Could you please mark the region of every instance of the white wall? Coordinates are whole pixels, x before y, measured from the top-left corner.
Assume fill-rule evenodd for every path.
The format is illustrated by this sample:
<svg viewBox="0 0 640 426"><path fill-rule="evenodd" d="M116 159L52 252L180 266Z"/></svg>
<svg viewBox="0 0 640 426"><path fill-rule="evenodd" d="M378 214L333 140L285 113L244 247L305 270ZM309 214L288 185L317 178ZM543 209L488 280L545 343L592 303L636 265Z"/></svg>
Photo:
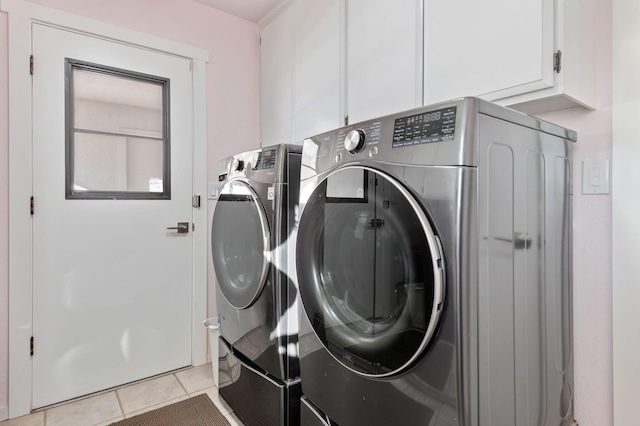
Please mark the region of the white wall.
<svg viewBox="0 0 640 426"><path fill-rule="evenodd" d="M7 401L8 371L8 271L9 264L8 255L8 192L9 188L8 175L8 67L7 59L8 55L7 41L8 37L7 15L0 13L0 419L4 419L8 416Z"/></svg>
<svg viewBox="0 0 640 426"><path fill-rule="evenodd" d="M622 426L640 423L640 369L638 365L640 354L640 322L637 317L640 310L640 276L637 271L640 258L640 174L638 163L640 156L640 2L636 0L614 0L613 6L613 192L612 213L613 229L612 233L613 257L613 304L614 424Z"/></svg>
<svg viewBox="0 0 640 426"><path fill-rule="evenodd" d="M256 24L213 9L200 3L188 0L32 0L32 2L53 8L205 49L210 52L210 60L206 69L206 84L209 181L217 181L218 161L234 152L257 148L259 144L259 29ZM0 13L0 420L6 418L7 395L8 309L8 112L7 48L8 44L7 15ZM209 314L215 314L213 265L209 259L208 283L209 287ZM213 210L209 204L210 216Z"/></svg>

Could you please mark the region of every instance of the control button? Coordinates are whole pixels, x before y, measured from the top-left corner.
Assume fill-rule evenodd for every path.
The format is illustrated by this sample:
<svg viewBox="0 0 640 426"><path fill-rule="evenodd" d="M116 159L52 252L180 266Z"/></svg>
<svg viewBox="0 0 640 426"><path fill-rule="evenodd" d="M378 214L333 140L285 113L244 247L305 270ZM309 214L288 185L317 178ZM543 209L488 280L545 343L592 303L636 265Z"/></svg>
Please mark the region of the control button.
<svg viewBox="0 0 640 426"><path fill-rule="evenodd" d="M369 157L375 157L378 153L378 148L374 146L369 151Z"/></svg>
<svg viewBox="0 0 640 426"><path fill-rule="evenodd" d="M361 151L365 144L365 134L363 130L357 129L359 130L351 130L346 136L344 142L345 149L351 153L354 154Z"/></svg>
<svg viewBox="0 0 640 426"><path fill-rule="evenodd" d="M335 162L340 162L342 159L342 153L337 153L336 157L335 158Z"/></svg>

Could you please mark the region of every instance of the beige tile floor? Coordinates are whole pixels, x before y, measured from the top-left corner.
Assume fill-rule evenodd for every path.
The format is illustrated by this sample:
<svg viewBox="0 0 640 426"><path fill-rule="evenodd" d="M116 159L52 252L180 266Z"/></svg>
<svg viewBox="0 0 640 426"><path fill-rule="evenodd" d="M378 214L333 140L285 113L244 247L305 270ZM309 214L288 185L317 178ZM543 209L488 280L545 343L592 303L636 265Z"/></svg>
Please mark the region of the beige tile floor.
<svg viewBox="0 0 640 426"><path fill-rule="evenodd" d="M230 408L219 396L213 381L211 363L181 371L137 383L100 394L35 412L29 415L1 422L0 426L105 426L123 419L201 394L206 393L228 420L232 426L243 426Z"/></svg>

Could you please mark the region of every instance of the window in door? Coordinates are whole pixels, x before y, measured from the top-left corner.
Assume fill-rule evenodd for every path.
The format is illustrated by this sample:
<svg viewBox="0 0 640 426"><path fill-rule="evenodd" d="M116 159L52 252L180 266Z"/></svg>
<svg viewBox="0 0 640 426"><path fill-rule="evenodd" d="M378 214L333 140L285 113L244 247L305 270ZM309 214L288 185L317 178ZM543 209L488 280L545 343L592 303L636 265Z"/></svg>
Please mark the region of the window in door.
<svg viewBox="0 0 640 426"><path fill-rule="evenodd" d="M70 59L66 60L66 199L170 199L169 79L162 78Z"/></svg>

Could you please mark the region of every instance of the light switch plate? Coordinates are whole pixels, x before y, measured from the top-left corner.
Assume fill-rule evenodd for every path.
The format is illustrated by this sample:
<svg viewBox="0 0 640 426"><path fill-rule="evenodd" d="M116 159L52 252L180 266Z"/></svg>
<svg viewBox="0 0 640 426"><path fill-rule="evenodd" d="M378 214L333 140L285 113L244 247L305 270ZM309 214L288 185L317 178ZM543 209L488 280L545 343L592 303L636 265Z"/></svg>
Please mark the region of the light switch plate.
<svg viewBox="0 0 640 426"><path fill-rule="evenodd" d="M583 160L582 177L583 188L582 193L586 195L593 194L610 194L610 159L599 159L597 160Z"/></svg>

